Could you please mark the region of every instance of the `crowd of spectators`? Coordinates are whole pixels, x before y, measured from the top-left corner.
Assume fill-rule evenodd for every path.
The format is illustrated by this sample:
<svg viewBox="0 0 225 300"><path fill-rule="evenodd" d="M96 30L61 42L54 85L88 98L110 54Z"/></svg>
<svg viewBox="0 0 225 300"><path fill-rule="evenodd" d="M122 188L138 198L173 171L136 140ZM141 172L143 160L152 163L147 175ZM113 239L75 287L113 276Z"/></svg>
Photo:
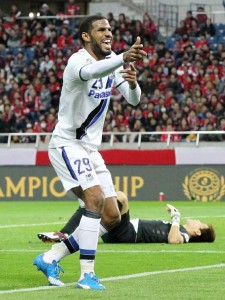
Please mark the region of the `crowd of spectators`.
<svg viewBox="0 0 225 300"><path fill-rule="evenodd" d="M136 36L140 36L148 57L142 62L135 65L138 72L138 81L142 90L141 102L138 107L134 108L128 104L116 90L113 92L112 99L106 119L104 128L104 132L141 132L190 131L190 134L172 134L172 141L193 141L196 137L191 131L203 131L225 130L225 26L213 24L207 14L203 14L204 8L199 8L200 14L194 17L190 10L171 36L166 39L161 38L156 24L148 13L143 14L143 20L132 20L122 12L116 19L112 13L108 13L107 17L111 26L114 37L112 47L114 52L118 54L124 51L134 43ZM25 19L17 18L22 14L16 5L12 5L11 10L6 16L0 18L0 133L31 132L35 133L52 132L57 120L57 114L62 81L63 71L71 54L77 51L82 47L78 37L79 19L68 18L64 15L76 15L80 10L74 0L68 0L66 11L57 13L58 18L40 19L36 17ZM167 134L151 135L143 134L142 141L167 141ZM136 135L115 135L115 142L138 140ZM35 138L31 136L22 137L14 136L12 142L16 143L27 142L34 142ZM40 9L40 16L53 16L48 4L43 4ZM203 140L212 141L219 141L223 139L222 135L210 135L202 135ZM104 135L103 141L109 141L109 136ZM0 142L6 142L7 138L0 138Z"/></svg>

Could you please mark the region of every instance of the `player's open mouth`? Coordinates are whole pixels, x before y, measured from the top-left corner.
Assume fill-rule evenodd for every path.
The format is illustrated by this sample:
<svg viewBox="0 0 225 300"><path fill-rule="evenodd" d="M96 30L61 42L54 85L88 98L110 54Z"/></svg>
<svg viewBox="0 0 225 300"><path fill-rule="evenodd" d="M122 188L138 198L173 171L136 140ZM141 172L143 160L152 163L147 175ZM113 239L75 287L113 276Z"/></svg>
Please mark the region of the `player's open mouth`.
<svg viewBox="0 0 225 300"><path fill-rule="evenodd" d="M104 40L103 43L104 44L106 48L111 48L111 40Z"/></svg>

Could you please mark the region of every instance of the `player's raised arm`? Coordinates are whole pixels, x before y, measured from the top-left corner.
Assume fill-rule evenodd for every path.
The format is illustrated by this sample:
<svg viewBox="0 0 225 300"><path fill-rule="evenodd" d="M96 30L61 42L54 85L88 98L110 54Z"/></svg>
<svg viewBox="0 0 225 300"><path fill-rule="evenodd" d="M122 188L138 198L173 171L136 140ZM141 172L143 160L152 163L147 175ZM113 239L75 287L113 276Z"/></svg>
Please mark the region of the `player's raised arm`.
<svg viewBox="0 0 225 300"><path fill-rule="evenodd" d="M142 50L143 46L140 42L140 37L137 37L137 39L135 43L130 47L130 49L123 53L118 55L114 55L113 54L111 58L103 59L99 60L82 67L80 71L81 76L83 80L88 80L92 78L96 78L103 77L111 73L121 66L125 63L135 62L138 61L143 60L143 58L147 56L146 52ZM134 66L132 66L131 69L133 72L133 74L136 73Z"/></svg>
<svg viewBox="0 0 225 300"><path fill-rule="evenodd" d="M173 244L179 244L184 243L184 239L182 235L181 236L180 227L180 212L173 206L169 204L167 204L167 208L166 208L169 213L170 213L171 217L171 221L172 223L170 231L168 237L168 243Z"/></svg>

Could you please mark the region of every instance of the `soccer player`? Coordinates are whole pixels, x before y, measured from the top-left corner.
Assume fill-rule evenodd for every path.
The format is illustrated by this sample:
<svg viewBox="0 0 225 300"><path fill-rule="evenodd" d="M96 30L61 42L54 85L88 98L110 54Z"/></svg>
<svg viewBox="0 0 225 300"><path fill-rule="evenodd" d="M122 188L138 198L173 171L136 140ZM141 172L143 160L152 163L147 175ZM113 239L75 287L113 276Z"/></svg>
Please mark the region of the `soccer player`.
<svg viewBox="0 0 225 300"><path fill-rule="evenodd" d="M132 63L141 60L146 56L146 52L142 50L143 46L139 36L131 47L123 53L116 55L111 51L112 37L111 28L106 18L98 15L88 17L81 23L79 33L83 48L71 56L63 74L63 84L60 99L58 118L58 122L53 132L49 147L49 158L66 191L71 191L85 203L85 208L78 227L66 240L52 246L51 250L37 256L34 260L33 264L44 273L51 285L61 286L65 284L60 280L58 262L65 257L77 251L80 251L80 262L81 274L77 284L77 288L90 289L105 289L95 274L94 265L99 233L101 235L121 220L116 200L116 194L110 173L97 149L101 142L104 122L113 86L122 94L129 104L135 106L140 102L141 91L136 78L136 71ZM128 65L127 69L122 68L124 64Z"/></svg>
<svg viewBox="0 0 225 300"><path fill-rule="evenodd" d="M180 212L173 206L167 203L167 210L171 216L171 222L159 220L154 220L130 219L128 203L128 199L123 192L119 191L117 194L118 204L121 214L121 222L115 226L112 230L102 236L102 240L106 243L165 243L178 244L190 242L213 242L215 239L215 230L211 224L204 224L198 220L190 219L183 225L180 225ZM73 232L74 228L78 226L80 218L83 212L84 208L80 207L74 214L63 228L58 232L53 232L39 233L38 236L43 242L58 242L63 239L66 239L71 232Z"/></svg>

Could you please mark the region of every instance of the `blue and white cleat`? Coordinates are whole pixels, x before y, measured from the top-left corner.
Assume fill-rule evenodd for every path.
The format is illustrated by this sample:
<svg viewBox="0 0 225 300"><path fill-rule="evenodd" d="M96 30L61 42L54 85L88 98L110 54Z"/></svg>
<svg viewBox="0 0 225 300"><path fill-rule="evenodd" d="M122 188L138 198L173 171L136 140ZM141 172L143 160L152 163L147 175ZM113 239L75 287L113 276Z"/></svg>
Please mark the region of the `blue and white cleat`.
<svg viewBox="0 0 225 300"><path fill-rule="evenodd" d="M99 280L97 276L92 272L90 273L86 273L84 274L84 278L80 280L77 284L77 288L85 289L100 290L105 290L105 286L102 285Z"/></svg>
<svg viewBox="0 0 225 300"><path fill-rule="evenodd" d="M59 274L59 271L65 272L64 271L58 264L55 260L51 264L44 262L43 257L44 254L41 254L35 258L33 262L33 265L36 265L38 270L42 271L47 278L50 286L62 286L66 285L60 280Z"/></svg>

